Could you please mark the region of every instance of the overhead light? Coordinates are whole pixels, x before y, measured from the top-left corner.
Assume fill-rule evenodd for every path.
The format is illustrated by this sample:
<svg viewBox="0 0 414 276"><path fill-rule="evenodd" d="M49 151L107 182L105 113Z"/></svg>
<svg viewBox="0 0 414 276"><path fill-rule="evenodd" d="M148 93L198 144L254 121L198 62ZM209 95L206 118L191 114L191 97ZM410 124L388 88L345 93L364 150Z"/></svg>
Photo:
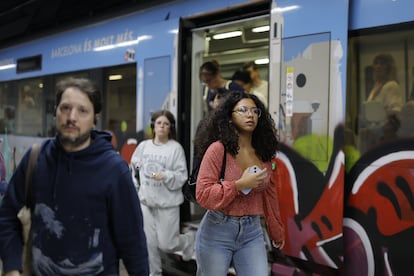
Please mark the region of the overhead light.
<svg viewBox="0 0 414 276"><path fill-rule="evenodd" d="M266 32L270 30L270 26L266 25L267 26L261 26L253 28L252 27L252 32L257 33Z"/></svg>
<svg viewBox="0 0 414 276"><path fill-rule="evenodd" d="M268 64L269 63L269 59L267 58L263 58L261 59L257 59L253 62L256 62L254 63L260 65L264 64Z"/></svg>
<svg viewBox="0 0 414 276"><path fill-rule="evenodd" d="M0 70L4 70L14 68L16 67L16 64L7 64L5 65L0 65Z"/></svg>
<svg viewBox="0 0 414 276"><path fill-rule="evenodd" d="M118 74L119 75L109 75L108 79L111 81L120 80L124 77L123 76Z"/></svg>
<svg viewBox="0 0 414 276"><path fill-rule="evenodd" d="M213 39L216 39L217 40L230 38L240 36L242 35L242 32L240 31L234 31L230 32L224 33L213 35Z"/></svg>

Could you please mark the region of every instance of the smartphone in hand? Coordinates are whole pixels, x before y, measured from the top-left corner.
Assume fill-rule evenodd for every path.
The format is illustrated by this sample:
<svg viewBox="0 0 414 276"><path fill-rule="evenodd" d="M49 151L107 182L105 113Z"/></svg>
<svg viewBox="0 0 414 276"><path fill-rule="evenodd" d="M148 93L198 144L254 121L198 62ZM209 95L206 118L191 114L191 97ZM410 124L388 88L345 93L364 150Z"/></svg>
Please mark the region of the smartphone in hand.
<svg viewBox="0 0 414 276"><path fill-rule="evenodd" d="M253 166L249 168L249 173L257 173L261 171L259 167L256 165ZM246 195L252 190L252 188L249 188L241 190L242 193Z"/></svg>

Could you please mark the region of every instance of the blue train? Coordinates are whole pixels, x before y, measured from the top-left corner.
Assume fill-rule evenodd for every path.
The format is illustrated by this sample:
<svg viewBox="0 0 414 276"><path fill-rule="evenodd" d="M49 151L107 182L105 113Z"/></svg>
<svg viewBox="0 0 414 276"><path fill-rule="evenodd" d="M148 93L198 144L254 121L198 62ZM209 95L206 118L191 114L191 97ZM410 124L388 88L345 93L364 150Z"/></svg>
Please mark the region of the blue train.
<svg viewBox="0 0 414 276"><path fill-rule="evenodd" d="M100 83L104 98L103 112L98 127L113 132L113 145L128 162L132 152L138 143L149 135L150 113L162 108L169 109L177 118L178 138L184 147L190 169L193 146L192 142L198 122L206 113L204 87L199 77L199 68L205 61L218 60L222 77L228 79L247 62L255 62L262 79L268 82L266 103L277 125L280 144L275 161L284 180L279 184L281 212L286 229L286 244L282 252L270 252L269 275L405 275L410 271L414 240L414 16L414 3L408 0L383 1L373 0L278 0L274 1L218 0L181 0L163 4L96 23L82 26L0 49L0 149L5 162L1 178L8 180L24 152L35 141L54 135L54 84L68 75L89 77ZM183 206L182 219L195 224L205 211L187 201Z"/></svg>

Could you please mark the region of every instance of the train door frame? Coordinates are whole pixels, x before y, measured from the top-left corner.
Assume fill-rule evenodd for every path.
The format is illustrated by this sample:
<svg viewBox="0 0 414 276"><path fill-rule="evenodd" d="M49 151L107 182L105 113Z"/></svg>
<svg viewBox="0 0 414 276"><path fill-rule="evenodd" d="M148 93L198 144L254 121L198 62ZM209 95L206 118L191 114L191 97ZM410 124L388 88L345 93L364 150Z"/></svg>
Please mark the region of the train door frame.
<svg viewBox="0 0 414 276"><path fill-rule="evenodd" d="M185 150L188 168L192 169L192 152L193 154L192 141L196 127L201 118L200 114L201 110L195 110L193 104L194 97L198 97L193 93L194 87L194 83L198 82L198 68L195 64L201 65L199 61L195 61L193 48L195 47L193 37L194 30L220 25L230 24L233 22L251 19L270 15L271 1L255 1L255 2L240 5L202 14L195 16L180 18L179 27L177 59L177 75L178 79L177 86L178 95L177 114L178 125L183 126L178 128L178 137ZM181 218L184 221L192 221L190 208L190 204L185 202L182 209Z"/></svg>

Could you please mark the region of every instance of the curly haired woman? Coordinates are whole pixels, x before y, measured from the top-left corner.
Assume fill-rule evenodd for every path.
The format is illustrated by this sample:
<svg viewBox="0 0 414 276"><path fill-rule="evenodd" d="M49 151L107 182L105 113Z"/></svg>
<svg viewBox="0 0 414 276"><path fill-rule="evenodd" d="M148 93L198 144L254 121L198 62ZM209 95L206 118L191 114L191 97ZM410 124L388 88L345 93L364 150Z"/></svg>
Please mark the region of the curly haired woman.
<svg viewBox="0 0 414 276"><path fill-rule="evenodd" d="M280 217L276 181L272 172L275 168L271 161L275 154L278 144L274 122L262 103L255 95L237 92L231 92L224 102L207 118L204 125L195 138L195 144L202 159L196 187L197 202L207 210L201 222L197 233L196 244L197 276L218 275L226 276L231 263L239 276L268 276L267 256L260 218L264 216L273 245L277 248L282 248L284 244L284 229ZM226 162L224 180L218 181L225 153ZM250 171L255 166L256 172Z"/></svg>

